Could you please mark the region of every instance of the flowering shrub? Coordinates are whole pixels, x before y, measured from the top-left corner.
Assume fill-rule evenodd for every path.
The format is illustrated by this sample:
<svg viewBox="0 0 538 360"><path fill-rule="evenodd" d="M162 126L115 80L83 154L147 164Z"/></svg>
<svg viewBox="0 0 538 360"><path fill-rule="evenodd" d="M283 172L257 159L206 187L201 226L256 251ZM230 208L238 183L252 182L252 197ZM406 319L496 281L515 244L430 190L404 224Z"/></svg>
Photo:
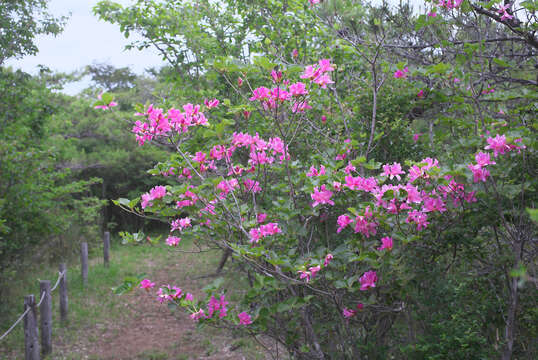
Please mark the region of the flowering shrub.
<svg viewBox="0 0 538 360"><path fill-rule="evenodd" d="M522 184L520 189L510 185L519 174L529 175L519 167L531 141L528 129L523 126L500 126L488 115L476 120L472 133L466 119L472 114L471 105L456 107L454 119L446 116L439 123L440 131L434 133L433 119L428 126L429 144L417 131L392 136L410 138L399 147L378 145L393 138L377 134L378 91L389 80L396 91L408 91L411 101L432 106L451 97L457 105L467 97L493 96L498 93L487 83L478 89L467 73L463 81L453 75L446 63L423 66L419 60L411 68L377 63L379 49L370 54L357 51L369 65L372 101L368 133L354 133L337 92L340 63L327 57L305 66L259 66L263 71L259 77L243 72L237 77L237 68L225 61L215 64L244 101L235 105L215 99L201 105L187 104L179 108L162 109L151 105L139 112L133 131L140 146L152 141L168 142L178 152L149 172L153 175L166 177L168 185L157 186L137 199L118 201L130 210L167 218L170 225L169 246L180 246L181 238L190 238L201 246L217 246L231 253L249 275L250 288L240 304L230 304L217 287L210 288L205 300L184 296L180 288L168 285L159 287L157 299L184 308L196 322L225 326L248 327L250 332L267 334L283 344L297 358L322 359L335 350L338 357L359 358L361 354L379 354L383 351L370 349L369 332L376 332L380 348L398 314L410 311L405 308L412 291L421 292L421 276L427 278L427 267L440 259L448 272L454 264L459 248L481 247L477 252L517 248L521 237L529 238L529 222L520 210L510 215L502 208L533 186ZM455 12L462 6L462 1L441 1L438 6ZM337 103L342 121L332 123L328 104ZM222 123L218 117L227 111L238 115L234 123ZM338 29L338 36L358 47L362 38L355 43ZM407 268L426 268L417 276L407 273ZM511 298L517 298L517 284L510 283ZM147 290L154 285L147 278L139 286ZM383 48L384 40L364 49ZM498 246L481 239L495 236ZM518 254L511 266L526 261ZM319 1L308 1L312 9L323 4ZM385 159L382 163L374 160L374 155ZM492 220L490 229L482 222ZM237 125L227 133L228 125ZM492 214L494 204L499 211Z"/></svg>

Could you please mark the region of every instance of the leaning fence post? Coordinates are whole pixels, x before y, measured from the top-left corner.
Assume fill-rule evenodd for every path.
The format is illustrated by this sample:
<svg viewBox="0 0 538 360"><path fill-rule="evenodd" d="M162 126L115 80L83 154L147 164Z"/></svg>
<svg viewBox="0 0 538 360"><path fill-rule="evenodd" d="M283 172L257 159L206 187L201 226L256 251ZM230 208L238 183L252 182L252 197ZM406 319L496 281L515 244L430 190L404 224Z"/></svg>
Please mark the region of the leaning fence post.
<svg viewBox="0 0 538 360"><path fill-rule="evenodd" d="M50 280L40 280L40 294L44 294L44 297L40 305L40 321L41 343L41 351L43 356L49 355L52 351L52 313L51 290L51 284Z"/></svg>
<svg viewBox="0 0 538 360"><path fill-rule="evenodd" d="M109 267L109 260L110 240L110 232L106 231L108 232L104 232L103 241L103 245L104 265L105 267Z"/></svg>
<svg viewBox="0 0 538 360"><path fill-rule="evenodd" d="M82 281L83 287L86 287L87 283L88 273L88 246L86 242L82 242L84 243L81 243L81 269Z"/></svg>
<svg viewBox="0 0 538 360"><path fill-rule="evenodd" d="M68 310L68 305L67 282L67 268L65 263L61 263L59 266L59 270L63 275L60 280L59 287L59 293L60 301L59 299L60 309L60 316L61 322L65 324L67 322Z"/></svg>
<svg viewBox="0 0 538 360"><path fill-rule="evenodd" d="M39 349L38 334L36 314L36 305L34 295L28 295L24 297L24 311L26 311L29 307L30 309L24 318L25 351L25 360L39 360Z"/></svg>

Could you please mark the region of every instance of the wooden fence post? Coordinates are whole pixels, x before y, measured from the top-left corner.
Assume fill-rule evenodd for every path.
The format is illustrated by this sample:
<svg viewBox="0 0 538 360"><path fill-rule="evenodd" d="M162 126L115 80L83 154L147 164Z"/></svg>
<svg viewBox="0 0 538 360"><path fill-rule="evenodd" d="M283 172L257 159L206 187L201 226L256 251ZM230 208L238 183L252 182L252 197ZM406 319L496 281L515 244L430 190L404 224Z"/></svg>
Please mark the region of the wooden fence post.
<svg viewBox="0 0 538 360"><path fill-rule="evenodd" d="M88 273L88 246L86 242L82 242L84 243L81 243L81 269L82 281L83 287L86 287L87 283Z"/></svg>
<svg viewBox="0 0 538 360"><path fill-rule="evenodd" d="M104 232L103 242L104 248L103 246L104 264L105 267L109 267L109 261L110 241L110 232L106 231L108 232Z"/></svg>
<svg viewBox="0 0 538 360"><path fill-rule="evenodd" d="M30 308L29 312L25 315L23 325L24 323L25 347L25 360L39 360L40 356L39 351L38 330L37 328L36 309L36 305L34 295L28 295L24 297L24 311Z"/></svg>
<svg viewBox="0 0 538 360"><path fill-rule="evenodd" d="M40 305L40 321L41 343L41 351L43 356L49 355L52 351L52 313L51 290L51 284L50 280L40 280L40 294L44 294L43 300Z"/></svg>
<svg viewBox="0 0 538 360"><path fill-rule="evenodd" d="M59 272L64 274L60 281L59 286L59 293L60 301L59 299L60 309L60 318L62 323L64 324L67 322L68 314L68 305L67 282L67 268L65 263L61 263L59 266Z"/></svg>

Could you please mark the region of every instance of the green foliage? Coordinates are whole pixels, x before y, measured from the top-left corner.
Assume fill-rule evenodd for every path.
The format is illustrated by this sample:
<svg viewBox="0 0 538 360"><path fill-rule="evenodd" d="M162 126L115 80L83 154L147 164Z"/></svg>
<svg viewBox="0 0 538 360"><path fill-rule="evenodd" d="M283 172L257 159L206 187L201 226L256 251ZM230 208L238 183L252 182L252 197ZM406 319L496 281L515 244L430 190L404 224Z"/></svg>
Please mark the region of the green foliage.
<svg viewBox="0 0 538 360"><path fill-rule="evenodd" d="M26 55L32 55L36 54L38 50L35 44L35 37L41 34L58 35L62 30L67 18L63 16L61 17L56 17L47 11L48 0L27 0L19 1L3 0L0 5L0 67L5 60L13 57L17 58Z"/></svg>

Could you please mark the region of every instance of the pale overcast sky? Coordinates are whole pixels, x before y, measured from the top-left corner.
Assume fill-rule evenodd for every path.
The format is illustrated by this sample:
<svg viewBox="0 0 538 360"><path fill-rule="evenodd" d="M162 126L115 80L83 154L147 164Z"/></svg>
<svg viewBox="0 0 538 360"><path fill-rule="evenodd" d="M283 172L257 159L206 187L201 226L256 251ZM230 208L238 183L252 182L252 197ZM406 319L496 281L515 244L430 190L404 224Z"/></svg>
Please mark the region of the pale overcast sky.
<svg viewBox="0 0 538 360"><path fill-rule="evenodd" d="M49 7L51 13L58 15L66 15L71 11L71 15L63 32L56 37L48 36L41 36L36 39L39 52L36 56L27 56L21 59L11 59L7 61L6 65L21 69L27 72L35 73L39 64L44 65L56 71L68 72L78 70L93 62L108 63L118 67L128 66L137 73L142 73L146 68L162 66L164 62L154 49L124 51L124 46L130 42L121 34L118 26L99 20L92 12L92 8L99 0L50 0ZM84 83L68 87L65 92L75 93L88 84ZM129 0L115 0L125 6L133 2Z"/></svg>

